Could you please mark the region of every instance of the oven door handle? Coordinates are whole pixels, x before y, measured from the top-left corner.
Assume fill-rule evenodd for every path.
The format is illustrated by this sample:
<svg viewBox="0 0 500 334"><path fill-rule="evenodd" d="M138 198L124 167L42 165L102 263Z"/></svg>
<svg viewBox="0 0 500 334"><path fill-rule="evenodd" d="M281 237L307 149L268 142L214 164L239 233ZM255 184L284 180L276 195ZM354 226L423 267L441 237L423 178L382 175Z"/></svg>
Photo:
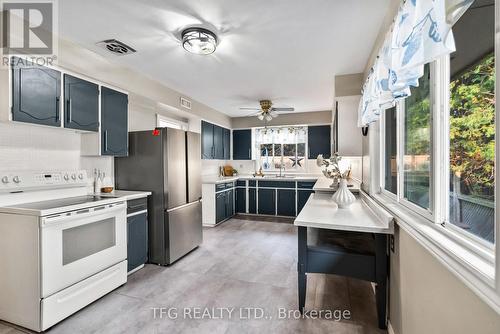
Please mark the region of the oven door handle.
<svg viewBox="0 0 500 334"><path fill-rule="evenodd" d="M87 208L73 211L68 213L61 214L56 216L50 216L42 219L42 227L46 227L68 222L73 220L80 219L90 216L103 215L123 210L126 216L126 206L124 202L120 202L91 208Z"/></svg>

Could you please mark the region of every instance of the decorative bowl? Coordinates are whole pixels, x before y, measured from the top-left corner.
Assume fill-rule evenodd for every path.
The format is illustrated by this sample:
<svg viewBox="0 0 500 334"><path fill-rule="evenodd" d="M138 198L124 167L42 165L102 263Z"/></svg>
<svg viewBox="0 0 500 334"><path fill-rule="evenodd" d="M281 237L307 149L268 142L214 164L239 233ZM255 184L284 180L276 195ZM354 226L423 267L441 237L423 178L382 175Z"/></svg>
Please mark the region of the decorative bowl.
<svg viewBox="0 0 500 334"><path fill-rule="evenodd" d="M110 193L112 192L114 188L112 187L103 187L102 189L101 187L101 192L106 193Z"/></svg>

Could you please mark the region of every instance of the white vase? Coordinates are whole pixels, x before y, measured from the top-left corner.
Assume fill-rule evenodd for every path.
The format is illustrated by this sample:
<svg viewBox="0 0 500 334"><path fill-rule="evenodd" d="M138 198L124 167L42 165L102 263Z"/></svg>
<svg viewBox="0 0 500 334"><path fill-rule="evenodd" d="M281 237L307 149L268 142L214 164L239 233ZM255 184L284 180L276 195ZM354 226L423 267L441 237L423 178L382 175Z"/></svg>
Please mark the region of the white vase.
<svg viewBox="0 0 500 334"><path fill-rule="evenodd" d="M335 201L337 204L339 208L348 208L356 199L355 197L348 188L347 185L347 180L345 179L341 179L340 182L339 186L337 190L332 197L333 201Z"/></svg>

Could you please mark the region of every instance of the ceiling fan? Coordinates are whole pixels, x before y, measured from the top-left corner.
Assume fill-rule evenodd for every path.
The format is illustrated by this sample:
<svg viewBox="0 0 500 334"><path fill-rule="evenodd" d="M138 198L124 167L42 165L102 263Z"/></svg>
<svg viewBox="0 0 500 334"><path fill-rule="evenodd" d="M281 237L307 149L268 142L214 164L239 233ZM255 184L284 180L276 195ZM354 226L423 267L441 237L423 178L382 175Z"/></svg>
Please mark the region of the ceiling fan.
<svg viewBox="0 0 500 334"><path fill-rule="evenodd" d="M275 107L272 107L273 103L269 100L261 100L260 102L259 100L260 106L260 108L246 107L241 107L238 109L243 110L253 110L258 111L256 115L259 120L263 120L270 121L278 116L278 111L294 111L294 107L283 107L279 108Z"/></svg>

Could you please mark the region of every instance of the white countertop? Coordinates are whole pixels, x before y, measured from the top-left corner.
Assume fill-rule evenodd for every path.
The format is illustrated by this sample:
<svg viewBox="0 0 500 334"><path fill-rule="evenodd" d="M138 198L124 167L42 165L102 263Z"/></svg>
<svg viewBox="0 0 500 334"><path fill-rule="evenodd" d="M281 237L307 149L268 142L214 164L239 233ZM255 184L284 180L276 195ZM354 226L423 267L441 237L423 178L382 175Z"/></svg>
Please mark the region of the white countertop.
<svg viewBox="0 0 500 334"><path fill-rule="evenodd" d="M393 217L386 212L375 212L372 207L373 203L364 193L356 196L356 201L348 208L342 209L331 199L331 195L324 193L315 193L310 196L307 202L295 220L294 225L298 226L338 230L361 232L389 234L393 234Z"/></svg>
<svg viewBox="0 0 500 334"><path fill-rule="evenodd" d="M151 192L141 191L135 191L119 190L115 190L110 193L102 193L102 192L94 194L103 197L117 197L126 200L130 200L147 197L148 196L152 194Z"/></svg>
<svg viewBox="0 0 500 334"><path fill-rule="evenodd" d="M314 174L306 175L292 175L284 177L278 177L274 174L267 174L263 177L259 176L255 177L252 175L242 175L230 177L203 177L203 184L215 184L227 182L231 182L239 180L256 180L263 181L267 180L272 181L292 181L290 182L299 181L315 181L322 176Z"/></svg>
<svg viewBox="0 0 500 334"><path fill-rule="evenodd" d="M329 186L333 183L333 180L323 176L317 179L317 181L313 188L314 192L324 192L333 193L337 190ZM348 181L348 186L351 185L348 189L352 192L355 193L359 193L361 186L361 182L355 179L351 179L349 180Z"/></svg>

